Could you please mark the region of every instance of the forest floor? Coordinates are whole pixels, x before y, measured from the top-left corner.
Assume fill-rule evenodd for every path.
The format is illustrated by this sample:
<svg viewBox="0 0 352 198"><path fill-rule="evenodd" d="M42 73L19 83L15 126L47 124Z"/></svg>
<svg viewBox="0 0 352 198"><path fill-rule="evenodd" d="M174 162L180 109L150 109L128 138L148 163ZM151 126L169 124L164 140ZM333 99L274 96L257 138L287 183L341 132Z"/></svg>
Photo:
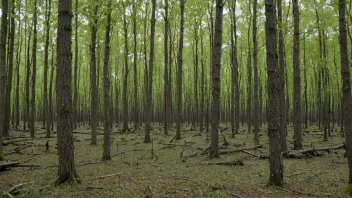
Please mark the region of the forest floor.
<svg viewBox="0 0 352 198"><path fill-rule="evenodd" d="M65 184L57 187L54 185L57 174L57 166L56 133L49 140L49 150L45 152L47 139L44 130L40 128L38 124L35 140L29 139L29 132L11 131L12 139L4 140L4 150L6 161L1 161L0 164L12 162L18 162L29 165L34 164L41 167L17 167L4 171L0 171L0 196L37 197L178 197L253 197L348 197L344 192L347 186L348 167L344 149L316 152L319 156L305 157L301 159L284 158L284 188L268 186L269 170L269 159L262 159L243 152L235 152L227 154L222 154L220 159L207 159L208 155L201 155L210 144L210 140L206 138L206 133L197 136L198 131L192 130L190 126L184 126L181 140L169 143L174 136L175 130L171 128L169 136L164 136L162 126L154 125L152 132L153 144L144 144L144 128L134 133L122 134L120 128L113 129L112 135L111 154L115 155L111 161L105 162L101 161L103 150L103 129L99 126L98 145L94 146L90 145L90 131L88 127L80 127L74 131L76 169L82 183L73 185ZM322 133L315 124L306 129L303 138L304 149L331 147L341 144L344 140L338 132L334 131L328 141L324 142ZM222 132L229 144L224 146L224 139L220 135L220 143L221 151L254 147L253 133L247 133L245 126L240 128L240 133L232 140L230 128ZM268 140L266 128L264 125L260 133L260 142L263 146L254 150L247 150L247 152L258 155L268 155ZM219 161L244 162L240 165L232 166L210 164ZM289 125L287 141L289 150L293 148L292 135L293 128ZM199 154L192 157L188 157L195 153ZM220 125L224 129L226 125Z"/></svg>

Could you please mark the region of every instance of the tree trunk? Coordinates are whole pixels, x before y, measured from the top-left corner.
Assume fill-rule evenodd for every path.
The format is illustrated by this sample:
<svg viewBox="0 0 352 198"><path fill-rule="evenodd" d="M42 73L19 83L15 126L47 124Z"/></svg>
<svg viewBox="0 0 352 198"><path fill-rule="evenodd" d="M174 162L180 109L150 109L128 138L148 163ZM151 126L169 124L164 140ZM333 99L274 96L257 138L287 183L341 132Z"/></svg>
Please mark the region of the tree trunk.
<svg viewBox="0 0 352 198"><path fill-rule="evenodd" d="M282 0L277 0L278 12L278 25L279 35L278 33L279 39L279 65L280 85L281 90L280 95L280 108L281 112L280 123L280 137L281 143L280 141L282 153L287 151L286 135L287 136L286 108L285 99L285 63L284 44L283 31L282 10Z"/></svg>
<svg viewBox="0 0 352 198"><path fill-rule="evenodd" d="M215 21L214 40L212 54L212 114L211 137L211 142L210 157L219 157L218 148L219 141L219 137L218 132L219 132L220 110L220 91L221 87L220 80L221 58L222 36L222 24L223 18L222 20L223 8L223 0L216 0L216 17Z"/></svg>
<svg viewBox="0 0 352 198"><path fill-rule="evenodd" d="M51 0L46 0L46 34L45 47L44 52L45 50L44 61L44 107L45 111L44 117L46 121L46 137L50 137L50 124L49 113L47 88L48 74L48 59L49 53L48 49L49 47L50 31L50 26L51 6ZM75 113L74 116L72 117L75 117Z"/></svg>
<svg viewBox="0 0 352 198"><path fill-rule="evenodd" d="M20 101L19 97L20 89L20 70L21 60L22 48L23 38L24 37L20 36L18 38L18 44L16 58L16 84L15 103L15 128L18 129L20 120ZM18 20L19 28L19 34L22 35L21 18L21 5L18 5L19 13L19 22Z"/></svg>
<svg viewBox="0 0 352 198"><path fill-rule="evenodd" d="M27 120L28 125L27 127L29 130L30 126L30 105L30 87L29 89L30 83L30 67L31 62L30 57L30 47L31 35L32 35L30 30L29 33L27 46L26 57L26 94L25 99L26 103L25 118L26 120L24 120L24 130L26 130L26 122ZM32 28L27 28L27 23L29 22L26 22L26 26L25 29L27 33L27 29L31 29ZM26 10L28 9L27 2L26 0ZM28 15L27 13L27 15L26 18Z"/></svg>
<svg viewBox="0 0 352 198"><path fill-rule="evenodd" d="M281 115L279 103L279 97L281 90L278 64L278 60L276 42L277 27L276 26L276 7L275 0L265 0L265 6L266 24L265 28L266 34L266 53L267 61L268 89L268 129L269 143L270 159L269 157L270 168L269 183L270 185L281 186L283 185L283 161L281 153L280 138L280 119Z"/></svg>
<svg viewBox="0 0 352 198"><path fill-rule="evenodd" d="M77 108L78 108L77 104L78 100L78 78L77 74L78 66L78 54L79 56L78 49L78 14L79 16L78 9L78 0L76 0L75 3L75 39L74 37L75 44L74 69L74 89L73 108L73 126L75 130L77 128L78 116ZM48 0L50 1L52 0Z"/></svg>
<svg viewBox="0 0 352 198"><path fill-rule="evenodd" d="M97 81L96 68L96 47L97 27L97 17L98 7L99 6L95 5L93 11L93 21L91 25L92 30L91 35L91 40L90 53L91 57L90 64L90 74L91 100L91 138L92 136L91 144L96 146L97 142L97 124L98 120L97 111L98 110L97 103L98 97L97 88L97 84L96 79ZM99 1L95 0L94 3L95 4Z"/></svg>
<svg viewBox="0 0 352 198"><path fill-rule="evenodd" d="M253 36L252 34L253 40L253 47L254 45L253 54L253 59L254 79L254 109L257 111L259 108L259 100L258 95L259 87L258 64L258 60L257 55L258 51L257 32L257 0L254 0L253 7ZM259 145L259 113L253 113L254 134L254 140L255 144Z"/></svg>
<svg viewBox="0 0 352 198"><path fill-rule="evenodd" d="M349 59L347 49L347 44L348 44L347 40L345 12L346 8L346 0L339 0L339 41L340 47L341 65L342 87L343 96L342 97L342 103L343 115L344 119L343 126L345 130L345 136L347 157L349 166L349 185L352 185L352 133L351 135L352 129L352 113L351 115L352 108L351 104L352 104L351 96L350 67ZM352 193L350 190L349 194L351 195Z"/></svg>
<svg viewBox="0 0 352 198"><path fill-rule="evenodd" d="M138 103L138 91L137 93L138 86L138 82L137 63L137 55L138 57L137 50L137 14L136 1L133 1L133 8L134 12L133 19L133 30L134 50L133 55L134 53L133 60L134 78L134 103L133 107L134 111L133 110L134 126L134 131L137 131L138 125L139 112Z"/></svg>
<svg viewBox="0 0 352 198"><path fill-rule="evenodd" d="M110 47L110 37L111 15L111 0L109 0L108 5L107 21L105 37L105 41L104 62L103 75L104 91L104 143L103 156L103 160L109 160L111 159L110 150L110 140L111 122L110 113L109 109L111 108L110 105L110 97L109 92L110 86L109 69Z"/></svg>
<svg viewBox="0 0 352 198"><path fill-rule="evenodd" d="M54 48L52 44L51 64L51 72L50 76L49 91L49 112L48 116L49 120L49 127L51 124L51 130L53 130L53 114L54 116L53 109L53 86L54 70L55 69L54 62Z"/></svg>
<svg viewBox="0 0 352 198"><path fill-rule="evenodd" d="M176 132L176 140L180 140L181 138L181 133L182 105L182 80L183 54L183 50L184 30L184 14L185 0L180 0L181 17L180 18L180 36L178 52L178 59L177 78L177 113Z"/></svg>
<svg viewBox="0 0 352 198"><path fill-rule="evenodd" d="M72 0L59 0L58 16L57 51L57 77L56 81L57 109L57 134L58 156L59 161L58 172L58 178L56 184L60 184L69 181L79 181L79 178L75 170L73 146L73 139L72 114L72 100L71 96L72 94L71 86L72 80L72 57L71 48L72 40L71 42L72 29L66 27L71 27L72 21L72 13L71 9Z"/></svg>
<svg viewBox="0 0 352 198"><path fill-rule="evenodd" d="M36 112L35 102L36 94L36 70L36 62L37 42L37 0L34 0L34 5L33 24L33 38L32 57L33 64L32 71L32 87L31 94L32 92L31 103L31 120L30 118L31 123L30 130L30 134L31 138L34 138L35 134L35 130Z"/></svg>
<svg viewBox="0 0 352 198"><path fill-rule="evenodd" d="M7 20L8 12L8 1L6 0L2 0L2 8L1 25L0 46L0 159L4 158L3 157L3 152L2 139L4 131L5 111L5 96L6 70L6 46L7 32L7 28L8 18Z"/></svg>
<svg viewBox="0 0 352 198"><path fill-rule="evenodd" d="M149 62L148 79L146 94L146 99L145 120L145 136L144 143L150 143L151 141L150 134L152 111L153 111L152 106L152 92L153 72L154 54L154 50L155 30L155 24L156 20L155 17L156 4L156 0L152 0L152 6L151 25L150 46Z"/></svg>
<svg viewBox="0 0 352 198"><path fill-rule="evenodd" d="M169 29L168 10L168 0L165 0L165 6L164 4L165 14L164 19L165 23L164 28L164 135L168 135L168 125L170 112L169 111L169 86L169 71L168 66L169 68L168 45L168 37L169 37L168 33Z"/></svg>
<svg viewBox="0 0 352 198"><path fill-rule="evenodd" d="M122 131L125 132L129 131L128 124L128 106L127 97L128 79L129 68L128 63L128 39L128 32L127 17L125 12L124 11L123 20L124 38L124 67L123 89L123 127Z"/></svg>
<svg viewBox="0 0 352 198"><path fill-rule="evenodd" d="M9 46L9 53L8 58L9 58L7 82L6 90L5 113L4 133L3 134L4 137L9 137L10 116L11 108L11 97L12 85L13 73L14 49L15 29L15 22L14 18L15 14L15 3L13 0L11 3L11 13L12 15L10 21L10 32L9 37L10 41Z"/></svg>
<svg viewBox="0 0 352 198"><path fill-rule="evenodd" d="M301 141L302 137L301 124L301 84L300 79L301 81L300 72L300 58L299 44L300 42L299 37L299 9L298 0L293 0L293 9L294 27L294 31L293 52L293 70L294 79L293 77L294 91L294 149L302 149L302 145Z"/></svg>

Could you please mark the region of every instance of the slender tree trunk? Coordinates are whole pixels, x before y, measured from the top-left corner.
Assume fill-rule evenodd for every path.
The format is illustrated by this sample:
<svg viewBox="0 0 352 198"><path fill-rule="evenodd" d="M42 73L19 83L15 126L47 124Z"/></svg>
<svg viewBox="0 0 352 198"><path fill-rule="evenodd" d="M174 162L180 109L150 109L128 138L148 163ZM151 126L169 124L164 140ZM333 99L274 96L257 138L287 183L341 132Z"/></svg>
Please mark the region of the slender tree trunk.
<svg viewBox="0 0 352 198"><path fill-rule="evenodd" d="M77 104L78 100L78 78L77 74L78 66L78 58L79 54L78 49L79 48L78 43L78 14L79 16L78 9L78 0L75 0L75 37L74 39L75 43L75 47L74 66L74 89L73 108L73 126L75 130L77 127L78 117L78 113L77 108L78 108Z"/></svg>
<svg viewBox="0 0 352 198"><path fill-rule="evenodd" d="M49 49L50 30L50 26L51 6L51 0L46 0L46 13L47 11L46 18L46 34L45 47L44 52L45 50L44 61L44 107L45 111L44 117L46 121L46 137L50 137L50 120L48 114L49 116L48 97L47 89L48 73L48 60L49 54L48 47Z"/></svg>
<svg viewBox="0 0 352 198"><path fill-rule="evenodd" d="M137 131L138 125L139 112L138 103L138 91L137 93L138 86L138 82L137 63L137 55L138 57L137 50L137 16L136 1L133 1L134 14L133 15L133 36L134 44L133 55L134 53L133 60L134 78L134 103L133 107L134 111L133 113L134 123L134 131Z"/></svg>
<svg viewBox="0 0 352 198"><path fill-rule="evenodd" d="M299 33L299 9L298 0L293 0L293 10L294 26L293 59L293 67L294 83L293 81L294 87L294 149L302 149L302 145L301 141L302 137L301 122L301 84L300 79L301 81L300 72L300 61L299 57L300 53L299 46L300 41L299 38L300 38Z"/></svg>
<svg viewBox="0 0 352 198"><path fill-rule="evenodd" d="M104 143L103 156L103 160L109 160L111 159L110 150L110 137L111 125L110 108L110 97L109 92L110 86L109 69L110 47L110 37L111 15L111 0L109 0L108 5L107 21L105 37L105 42L104 61L103 76L104 90Z"/></svg>
<svg viewBox="0 0 352 198"><path fill-rule="evenodd" d="M285 63L284 44L283 31L282 10L282 0L277 0L278 18L278 25L279 35L278 33L279 39L279 65L280 85L281 90L280 95L280 108L281 112L280 123L280 137L281 143L280 141L282 153L287 151L286 135L287 136L286 108L285 99Z"/></svg>
<svg viewBox="0 0 352 198"><path fill-rule="evenodd" d="M151 141L150 134L152 111L153 111L152 106L152 92L153 72L154 54L154 50L155 30L155 23L156 21L155 16L156 4L156 0L152 0L152 6L151 25L150 46L150 52L149 57L150 57L149 61L148 80L147 88L146 93L146 103L145 120L146 124L145 129L145 136L144 143L150 143Z"/></svg>
<svg viewBox="0 0 352 198"><path fill-rule="evenodd" d="M259 87L258 64L257 55L258 51L257 32L257 0L254 0L253 7L253 47L254 45L253 54L253 59L254 79L254 109L257 110L259 109L259 102L258 95ZM254 134L254 140L255 144L259 144L259 113L253 113Z"/></svg>
<svg viewBox="0 0 352 198"><path fill-rule="evenodd" d="M2 140L4 131L5 111L5 95L6 69L6 46L7 32L8 18L7 20L8 12L8 1L6 0L2 0L1 25L0 46L0 159L3 159L3 151Z"/></svg>
<svg viewBox="0 0 352 198"><path fill-rule="evenodd" d="M277 27L276 26L276 5L275 0L265 0L265 5L266 25L265 29L266 33L266 53L267 61L268 87L268 127L269 145L270 157L269 159L270 167L269 185L282 186L283 184L283 160L281 155L280 134L280 112L279 97L281 90L278 64L278 60L276 42Z"/></svg>
<svg viewBox="0 0 352 198"><path fill-rule="evenodd" d="M36 111L35 103L36 93L36 70L36 62L37 42L37 0L34 0L34 5L33 24L33 38L32 57L33 64L32 71L32 88L31 93L32 91L31 104L31 119L30 134L31 138L34 138L35 132Z"/></svg>
<svg viewBox="0 0 352 198"><path fill-rule="evenodd" d="M80 181L75 169L73 147L74 149L73 138L72 115L72 97L71 99L72 92L71 88L72 80L72 57L71 48L72 40L71 42L72 29L66 27L71 27L72 21L71 6L72 8L72 0L60 0L59 3L57 41L57 75L56 83L57 107L57 133L58 155L59 162L58 171L58 178L56 184L60 184L69 181Z"/></svg>
<svg viewBox="0 0 352 198"><path fill-rule="evenodd" d="M4 131L3 136L5 137L9 137L10 116L11 108L11 98L12 84L13 74L14 54L14 50L15 30L15 22L14 18L15 14L15 4L13 0L11 3L11 13L12 15L10 21L10 25L9 40L10 38L9 45L9 56L8 54L9 61L8 65L6 93L5 110L5 116Z"/></svg>
<svg viewBox="0 0 352 198"><path fill-rule="evenodd" d="M178 60L177 79L177 113L176 132L176 140L180 140L181 138L181 132L182 112L182 80L183 54L183 50L184 30L184 14L185 0L180 0L181 17L180 18L180 36L178 52Z"/></svg>
<svg viewBox="0 0 352 198"><path fill-rule="evenodd" d="M95 5L93 11L93 21L91 25L91 42L90 51L91 55L90 66L90 73L91 99L91 134L92 138L91 142L92 146L97 144L97 127L98 117L97 112L98 108L97 105L98 101L97 84L96 79L97 81L96 68L96 47L97 27L97 17L98 7L99 6ZM94 0L95 4L99 1L98 0Z"/></svg>
<svg viewBox="0 0 352 198"><path fill-rule="evenodd" d="M199 124L198 117L199 112L198 107L199 102L198 99L198 74L199 56L199 49L198 51L199 43L199 34L200 22L196 20L195 19L194 30L195 42L194 67L194 106L195 104L193 115L193 121L192 128L194 128ZM200 17L200 21L202 20Z"/></svg>
<svg viewBox="0 0 352 198"><path fill-rule="evenodd" d="M124 11L123 20L124 38L124 67L123 90L123 132L125 132L129 131L128 124L128 106L127 97L128 79L129 68L128 63L128 55L129 51L128 46L128 30L127 17L125 12Z"/></svg>
<svg viewBox="0 0 352 198"><path fill-rule="evenodd" d="M200 121L200 133L203 133L204 127L204 114L205 96L205 60L204 50L203 35L202 28L201 31L200 35L201 49L201 86L200 84L201 92L201 96L200 113L199 117Z"/></svg>
<svg viewBox="0 0 352 198"><path fill-rule="evenodd" d="M18 44L16 56L16 84L15 109L15 128L18 129L20 121L20 102L19 98L20 88L20 70L21 60L22 48L23 38L24 37L20 36L18 38ZM21 18L21 5L18 5L19 15L19 22L18 20L19 28L19 35L22 35Z"/></svg>
<svg viewBox="0 0 352 198"><path fill-rule="evenodd" d="M51 64L51 72L50 76L49 91L49 112L48 116L49 120L49 127L51 124L51 130L53 130L53 112L53 82L55 66L54 65L54 48L52 44Z"/></svg>
<svg viewBox="0 0 352 198"><path fill-rule="evenodd" d="M27 46L26 57L26 95L26 104L25 117L28 124L28 128L29 130L31 121L30 115L30 78L30 63L31 65L30 56L30 44L32 32L30 30L29 33ZM24 120L24 130L26 130L26 123ZM28 9L27 2L26 0L26 10ZM25 29L27 33L27 29L31 29L32 28L27 28L27 25L26 27ZM25 23L27 24L27 22Z"/></svg>
<svg viewBox="0 0 352 198"><path fill-rule="evenodd" d="M168 40L169 34L168 36L169 25L168 14L169 16L168 9L168 0L165 0L164 5L165 3L164 8L165 12L164 19L165 23L164 28L164 135L168 135L168 125L170 112L169 111L169 90L169 71L168 66L169 68L168 45Z"/></svg>
<svg viewBox="0 0 352 198"><path fill-rule="evenodd" d="M222 24L223 18L222 20L223 10L223 0L216 0L216 17L215 21L214 40L212 55L212 114L211 137L211 142L210 157L219 157L218 150L219 137L218 132L219 132L220 110L220 91L221 87L220 82L221 55L222 39Z"/></svg>

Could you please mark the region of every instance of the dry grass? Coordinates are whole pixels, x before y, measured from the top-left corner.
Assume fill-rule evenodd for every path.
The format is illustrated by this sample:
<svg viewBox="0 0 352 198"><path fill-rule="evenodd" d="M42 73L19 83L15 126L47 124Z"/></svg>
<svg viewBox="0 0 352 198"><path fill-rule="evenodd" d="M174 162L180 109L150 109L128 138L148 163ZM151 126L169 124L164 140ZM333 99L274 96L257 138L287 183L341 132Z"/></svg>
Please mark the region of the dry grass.
<svg viewBox="0 0 352 198"><path fill-rule="evenodd" d="M56 138L52 138L49 143L50 147L49 152L45 152L45 138L19 142L17 146L12 144L4 147L5 154L13 151L15 147L23 147L19 144L33 145L21 151L23 153L7 155L7 160L21 162L31 159L28 163L40 164L43 168L13 168L8 171L0 172L0 191L6 192L14 185L25 183L24 190L19 194L22 197L144 197L150 193L154 197L269 197L348 197L344 193L347 183L348 168L347 161L344 157L344 150L339 150L328 153L323 151L324 156L307 159L284 159L284 188L271 187L267 186L269 167L268 160L257 159L242 152L226 155L222 155L220 159L210 160L204 155L181 160L180 155L183 150L183 157L197 152L201 152L200 148L206 148L209 144L205 133L201 136L194 136L198 131L189 131L190 127L185 126L181 141L174 141L175 145L163 145L172 139L174 135L164 136L162 130L162 126L155 125L152 133L153 145L156 156L152 158L152 144L143 144L144 134L143 129L135 133L123 134L114 133L111 150L112 154L124 151L129 151L115 157L110 162L101 162L102 152L102 136L98 135L98 146L90 145L90 135L80 134L73 135L79 141L75 143L75 159L77 171L83 183L79 185L68 185L54 186L57 170ZM310 126L308 134L304 136L303 144L305 148L328 146L340 143L344 140L336 131L327 142L322 141L323 137L316 126ZM245 147L253 145L253 135L246 133L242 127L240 134L236 134L236 139L230 139L230 130L223 131L231 147L238 146ZM245 166L229 166L201 165L206 161L229 161L232 160L242 160ZM260 139L264 147L251 152L258 154L268 154L268 139L263 126ZM292 128L289 126L288 147L292 149ZM96 177L122 172L125 174L100 179ZM21 135L30 136L26 132L12 131L10 135L17 136ZM38 129L36 137L45 136L43 129ZM77 131L89 133L89 129L81 126ZM78 165L82 163L100 161L94 164ZM185 141L195 143L185 146ZM169 133L174 134L176 130L171 129ZM220 146L223 142L223 138L221 137ZM120 131L115 128L114 132Z"/></svg>

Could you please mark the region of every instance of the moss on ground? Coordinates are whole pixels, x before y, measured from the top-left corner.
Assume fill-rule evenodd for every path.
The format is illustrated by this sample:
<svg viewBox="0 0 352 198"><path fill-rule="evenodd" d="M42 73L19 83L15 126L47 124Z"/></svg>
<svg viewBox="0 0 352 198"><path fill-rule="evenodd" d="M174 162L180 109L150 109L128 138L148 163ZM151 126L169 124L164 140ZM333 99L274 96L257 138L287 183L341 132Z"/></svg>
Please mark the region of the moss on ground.
<svg viewBox="0 0 352 198"><path fill-rule="evenodd" d="M143 144L144 132L143 128L134 133L125 134L115 133L121 131L119 127L113 130L111 149L112 155L125 151L124 153L114 157L111 161L101 162L103 150L103 135L98 135L98 145L94 146L90 145L90 131L87 126L83 126L76 130L87 134L74 133L75 141L75 154L76 170L82 181L80 185L63 184L57 187L54 185L57 172L57 161L56 138L49 138L49 151L45 153L45 144L48 139L44 138L19 142L4 146L4 154L11 152L16 148L31 145L18 153L6 155L7 161L25 162L29 164L40 164L43 168L14 168L0 173L0 192L7 192L13 185L27 183L19 195L25 197L144 197L150 194L155 197L268 197L346 197L348 169L347 160L344 156L345 150L335 150L331 152L320 152L325 156L306 159L284 159L284 188L268 187L269 164L268 160L259 159L241 152L224 155L219 159L207 159L206 155L180 159L181 152L183 157L196 153L209 146L209 141L206 137L206 133L197 136L198 131L190 130L190 126L183 126L182 140L172 142L176 145L166 145L173 137L175 131L172 127L168 136L163 135L162 126L154 125L152 133L153 142L153 149L156 156L152 156L152 144ZM330 139L324 143L322 133L317 126L313 125L307 129L303 139L304 148L332 146L345 141L335 129ZM235 139L231 139L230 129L223 131L230 148L254 146L253 133L248 134L243 126ZM268 154L268 139L264 125L260 133L260 142L264 147L251 152L258 154ZM204 165L204 162L229 161L232 160L242 160L245 166L230 166ZM288 139L288 148L292 149L292 127L289 126ZM29 136L29 132L11 131L11 136ZM43 129L38 128L36 137L44 137L45 133ZM98 177L118 173L124 174L102 178ZM224 139L220 136L220 146ZM5 144L12 140L4 140ZM96 163L82 165L88 162ZM102 127L98 131L102 133Z"/></svg>

